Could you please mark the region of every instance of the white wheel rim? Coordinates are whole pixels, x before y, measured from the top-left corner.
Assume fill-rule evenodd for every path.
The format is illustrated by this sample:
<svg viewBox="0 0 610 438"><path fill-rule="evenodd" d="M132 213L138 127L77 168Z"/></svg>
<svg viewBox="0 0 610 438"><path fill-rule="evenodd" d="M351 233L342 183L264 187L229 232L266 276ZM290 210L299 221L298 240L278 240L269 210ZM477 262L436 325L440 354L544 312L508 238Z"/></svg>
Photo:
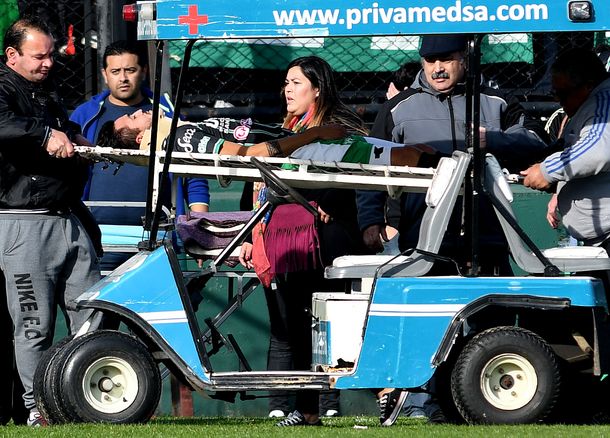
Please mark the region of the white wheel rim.
<svg viewBox="0 0 610 438"><path fill-rule="evenodd" d="M89 366L85 373L82 383L83 388L83 393L87 402L97 411L109 414L115 414L123 411L132 405L139 391L139 386L138 377L132 366L124 360L116 357L106 357L99 359Z"/></svg>
<svg viewBox="0 0 610 438"><path fill-rule="evenodd" d="M536 392L538 385L537 374L534 368L530 362L522 356L515 354L503 354L492 358L483 368L480 379L480 383L482 394L489 403L496 408L504 410L517 410L527 405L533 398Z"/></svg>

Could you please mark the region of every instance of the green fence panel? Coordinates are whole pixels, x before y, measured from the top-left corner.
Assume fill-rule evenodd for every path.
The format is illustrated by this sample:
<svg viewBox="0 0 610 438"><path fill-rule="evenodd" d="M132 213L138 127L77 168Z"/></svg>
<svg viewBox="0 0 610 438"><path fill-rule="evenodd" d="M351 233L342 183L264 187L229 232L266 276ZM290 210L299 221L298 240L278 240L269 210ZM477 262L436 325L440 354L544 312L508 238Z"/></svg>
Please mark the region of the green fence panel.
<svg viewBox="0 0 610 438"><path fill-rule="evenodd" d="M298 57L312 55L320 56L329 62L336 72L363 72L394 71L405 63L419 63L418 48L420 44L420 37L416 36L387 37L320 38L246 41L202 41L195 43L190 64L196 67L282 70L289 62ZM485 36L482 45L483 63L511 62L533 63L532 35L522 33L501 35ZM179 67L186 42L181 40L170 41L171 67Z"/></svg>
<svg viewBox="0 0 610 438"><path fill-rule="evenodd" d="M19 12L18 7L17 0L0 0L0 48L4 49L3 39L6 31L10 24L14 21L19 17Z"/></svg>

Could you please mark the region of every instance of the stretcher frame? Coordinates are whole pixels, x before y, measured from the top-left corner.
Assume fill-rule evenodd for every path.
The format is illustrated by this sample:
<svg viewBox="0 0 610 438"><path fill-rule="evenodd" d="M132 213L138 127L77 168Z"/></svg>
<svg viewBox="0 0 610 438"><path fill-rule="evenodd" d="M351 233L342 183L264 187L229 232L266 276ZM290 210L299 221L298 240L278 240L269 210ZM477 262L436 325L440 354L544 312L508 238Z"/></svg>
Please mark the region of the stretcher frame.
<svg viewBox="0 0 610 438"><path fill-rule="evenodd" d="M403 192L412 192L425 193L434 174L434 169L405 166L387 166L355 163L331 162L286 158L256 157L257 160L269 165L277 176L291 186L298 188L344 188L368 190L386 191L393 197L397 197ZM233 180L246 181L262 181L260 171L252 164L249 156L236 156L217 154L207 154L180 152L172 152L168 171L176 176L215 178L223 188ZM77 146L76 151L82 155L93 160L135 164L144 166L148 165L150 154L148 150L116 149L96 146L96 147ZM166 151L155 151L154 163L153 206L157 202L160 185L160 177L162 173L166 155ZM281 168L284 165L290 165L292 169Z"/></svg>

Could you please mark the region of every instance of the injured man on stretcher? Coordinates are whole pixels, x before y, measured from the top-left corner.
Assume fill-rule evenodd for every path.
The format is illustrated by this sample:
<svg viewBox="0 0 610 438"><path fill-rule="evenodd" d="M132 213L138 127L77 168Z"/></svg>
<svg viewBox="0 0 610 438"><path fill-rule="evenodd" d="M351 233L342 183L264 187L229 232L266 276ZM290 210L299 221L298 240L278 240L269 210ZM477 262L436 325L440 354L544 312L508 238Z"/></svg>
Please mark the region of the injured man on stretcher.
<svg viewBox="0 0 610 438"><path fill-rule="evenodd" d="M277 125L267 125L255 122L250 119L238 120L226 118L211 118L199 123L179 121L174 144L174 151L194 153L214 153L228 155L270 157L287 157L320 161L402 166L425 167L435 166L439 158L433 148L421 144L407 145L395 143L375 138L356 135L348 135L346 129L339 125L327 125L311 128L297 135ZM130 115L126 115L103 125L98 136L98 146L122 149L150 149L152 118L152 112L139 111ZM171 119L160 116L157 139L157 150L164 148L170 131Z"/></svg>

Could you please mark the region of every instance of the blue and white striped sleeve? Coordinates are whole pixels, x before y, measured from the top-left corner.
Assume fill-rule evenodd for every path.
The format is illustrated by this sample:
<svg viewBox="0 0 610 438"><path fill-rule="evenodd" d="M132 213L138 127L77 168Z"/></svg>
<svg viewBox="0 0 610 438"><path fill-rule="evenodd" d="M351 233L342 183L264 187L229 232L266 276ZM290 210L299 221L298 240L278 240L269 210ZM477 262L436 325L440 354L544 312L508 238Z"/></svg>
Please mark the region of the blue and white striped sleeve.
<svg viewBox="0 0 610 438"><path fill-rule="evenodd" d="M542 164L541 168L544 178L551 183L559 181L568 181L574 179L587 177L610 171L610 93L600 93L596 99L595 111L583 126L578 135L578 139L569 147L546 158Z"/></svg>

